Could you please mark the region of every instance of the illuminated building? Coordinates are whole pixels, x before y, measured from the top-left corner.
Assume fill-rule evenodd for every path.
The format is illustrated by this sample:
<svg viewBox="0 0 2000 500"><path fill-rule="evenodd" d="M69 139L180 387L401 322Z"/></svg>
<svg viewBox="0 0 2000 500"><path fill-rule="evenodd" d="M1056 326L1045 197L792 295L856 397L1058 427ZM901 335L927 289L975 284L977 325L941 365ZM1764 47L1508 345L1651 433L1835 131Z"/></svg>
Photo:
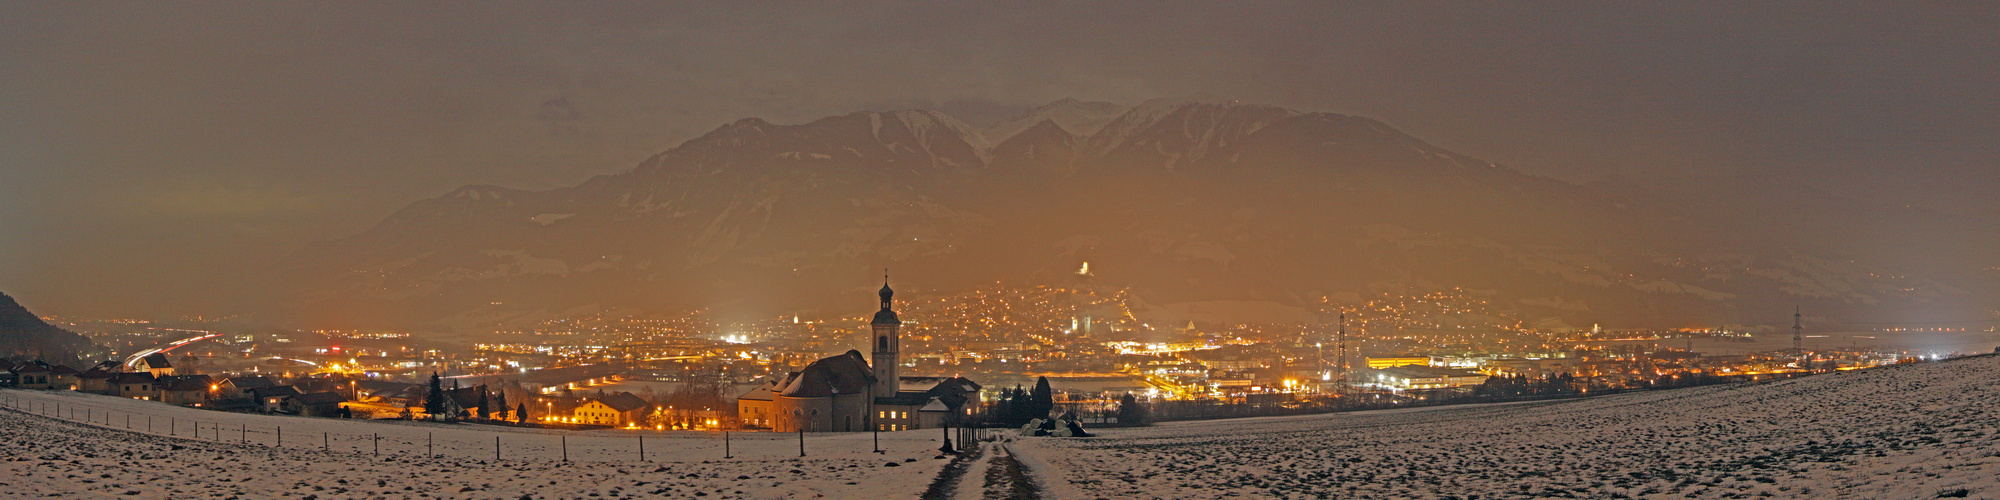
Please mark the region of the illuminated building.
<svg viewBox="0 0 2000 500"><path fill-rule="evenodd" d="M953 411L971 412L978 406L980 385L960 377L944 380L928 391L899 391L900 320L892 307L893 291L886 282L879 292L881 307L871 321L872 364L856 350L814 361L803 369L769 381L737 398L739 415L746 425L759 426L782 432L807 431L827 431L898 430L920 428L924 425L915 415L932 402L940 402Z"/></svg>
<svg viewBox="0 0 2000 500"><path fill-rule="evenodd" d="M1410 365L1429 365L1432 360L1428 357L1394 357L1382 358L1370 357L1366 359L1367 367L1371 369L1380 369Z"/></svg>
<svg viewBox="0 0 2000 500"><path fill-rule="evenodd" d="M1405 365L1372 370L1364 373L1366 383L1396 391L1427 389L1439 389L1478 385L1485 382L1487 376L1466 370L1440 368L1418 365Z"/></svg>

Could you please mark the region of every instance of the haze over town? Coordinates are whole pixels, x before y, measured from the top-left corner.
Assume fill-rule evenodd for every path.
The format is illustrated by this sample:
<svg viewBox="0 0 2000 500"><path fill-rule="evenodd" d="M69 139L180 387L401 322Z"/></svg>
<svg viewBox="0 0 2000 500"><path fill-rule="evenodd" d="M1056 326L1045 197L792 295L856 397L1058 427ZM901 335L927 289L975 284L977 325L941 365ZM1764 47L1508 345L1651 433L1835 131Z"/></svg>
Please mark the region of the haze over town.
<svg viewBox="0 0 2000 500"><path fill-rule="evenodd" d="M1993 401L1950 399L1956 379L1993 376L2000 319L2000 38L1993 4L1158 4L1105 2L946 6L886 3L790 5L29 4L0 4L0 208L0 417L19 423L0 437L57 458L131 451L156 458L83 483L53 457L9 463L27 483L79 494L445 496L714 495L745 497L1083 498L1141 496L1615 496L1628 497L1992 495L1989 455ZM233 451L308 458L257 466L290 489L156 478L151 471ZM1424 429L1468 421L1499 437L1451 438L1486 455L1399 457L1452 464L1419 478L1369 450L1425 439ZM463 475L399 491L399 470L367 464L388 440L390 458ZM1813 414L1824 405L1841 419L1776 430L1744 419ZM1907 419L1888 403L1953 407L1967 417ZM336 486L307 473L329 463L363 468ZM1601 425L1538 435L1534 424L1577 417ZM1273 452L1378 427L1333 449ZM1825 484L1841 468L1882 472L1886 479ZM1373 472L1336 479L1314 472L1330 460ZM1193 455L1228 479L1186 481ZM1546 447L1588 451L1576 470ZM574 481L571 455L606 481ZM121 436L53 439L84 427Z"/></svg>

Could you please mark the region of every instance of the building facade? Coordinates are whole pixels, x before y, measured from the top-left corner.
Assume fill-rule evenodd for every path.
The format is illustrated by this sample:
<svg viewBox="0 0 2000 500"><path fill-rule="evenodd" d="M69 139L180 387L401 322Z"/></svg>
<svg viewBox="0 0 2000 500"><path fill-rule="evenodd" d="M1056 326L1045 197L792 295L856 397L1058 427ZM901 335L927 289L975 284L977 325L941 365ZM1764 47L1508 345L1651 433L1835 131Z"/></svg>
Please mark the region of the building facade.
<svg viewBox="0 0 2000 500"><path fill-rule="evenodd" d="M979 385L961 377L949 378L924 391L900 391L900 320L893 308L893 292L886 280L878 292L880 308L871 321L871 354L865 360L858 349L816 361L799 371L774 378L740 396L737 401L739 420L747 427L764 428L782 432L845 432L875 430L902 430L933 427L952 421L946 415L969 414L978 404ZM928 421L919 412L934 403L942 404L949 412L932 411Z"/></svg>

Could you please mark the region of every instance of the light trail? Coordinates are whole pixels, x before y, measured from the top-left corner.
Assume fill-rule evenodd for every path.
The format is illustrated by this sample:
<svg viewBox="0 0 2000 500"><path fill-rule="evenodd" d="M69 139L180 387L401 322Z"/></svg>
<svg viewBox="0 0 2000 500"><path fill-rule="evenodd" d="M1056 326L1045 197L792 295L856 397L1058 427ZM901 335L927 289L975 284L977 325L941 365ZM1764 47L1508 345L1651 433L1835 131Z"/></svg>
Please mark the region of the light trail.
<svg viewBox="0 0 2000 500"><path fill-rule="evenodd" d="M207 333L206 335L178 340L167 344L162 347L148 349L140 351L130 356L124 361L124 365L129 368L134 367L139 360L147 356L158 353L165 353L182 346L195 342L221 336L221 334L215 333Z"/></svg>

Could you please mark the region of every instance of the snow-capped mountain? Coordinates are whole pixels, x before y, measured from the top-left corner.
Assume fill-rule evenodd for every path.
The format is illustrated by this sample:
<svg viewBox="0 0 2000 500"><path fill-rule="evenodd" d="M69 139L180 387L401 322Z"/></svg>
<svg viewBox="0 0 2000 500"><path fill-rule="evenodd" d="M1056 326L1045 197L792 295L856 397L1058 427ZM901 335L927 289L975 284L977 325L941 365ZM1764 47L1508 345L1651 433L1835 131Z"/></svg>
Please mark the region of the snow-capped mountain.
<svg viewBox="0 0 2000 500"><path fill-rule="evenodd" d="M1095 133L1105 125L1122 115L1128 108L1120 104L1094 101L1082 101L1066 98L1033 109L1018 116L982 127L979 131L984 137L997 142L1016 136L1021 132L1044 121L1050 121L1073 134L1088 135Z"/></svg>
<svg viewBox="0 0 2000 500"><path fill-rule="evenodd" d="M951 291L997 280L1054 279L1088 261L1101 283L1127 287L1154 304L1230 300L1297 306L1325 294L1341 300L1384 291L1466 290L1541 326L1750 321L1798 303L1891 309L1953 310L1992 303L1995 279L1992 229L1934 214L1880 209L1819 193L1784 190L1789 203L1815 203L1819 211L1769 211L1759 183L1708 184L1697 206L1686 188L1651 189L1617 181L1584 186L1538 177L1428 144L1373 119L1204 98L1155 99L1132 107L1066 100L978 129L934 111L860 112L789 125L742 119L649 158L632 170L545 192L474 185L410 205L364 233L314 246L280 268L260 309L286 321L480 325L538 317L579 307L671 308L717 306L746 315L837 306L864 295L870 277L889 266L911 290ZM1964 255L1902 245L1848 245L1843 242L1909 237L1854 229L1831 235L1815 232L1863 214L1883 226L1959 238Z"/></svg>

